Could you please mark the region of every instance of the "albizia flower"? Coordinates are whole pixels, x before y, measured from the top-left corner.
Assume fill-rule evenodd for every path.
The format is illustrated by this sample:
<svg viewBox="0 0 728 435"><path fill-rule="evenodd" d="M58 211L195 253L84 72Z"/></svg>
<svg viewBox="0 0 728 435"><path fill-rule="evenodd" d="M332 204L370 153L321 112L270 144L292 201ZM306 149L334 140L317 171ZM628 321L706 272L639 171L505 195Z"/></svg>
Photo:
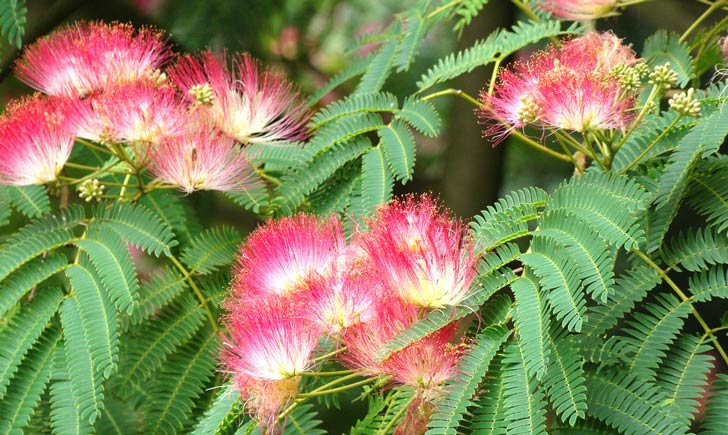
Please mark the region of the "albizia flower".
<svg viewBox="0 0 728 435"><path fill-rule="evenodd" d="M384 283L384 287L398 294L404 301L422 307L434 309L460 304L470 293L472 282L476 274L476 257L466 229L462 223L445 212L428 196L417 197L409 196L404 199L379 208L376 216L369 222L370 232L363 234L358 242L361 247L368 255L368 262Z"/></svg>
<svg viewBox="0 0 728 435"><path fill-rule="evenodd" d="M86 99L77 101L75 105L75 116L72 117L77 136L102 143L141 142L146 144L157 143L164 137L182 136L189 117L186 106L171 86L160 86L148 79L136 82L110 86L105 93L94 95Z"/></svg>
<svg viewBox="0 0 728 435"><path fill-rule="evenodd" d="M65 112L68 102L63 99L36 95L9 104L6 112L0 119L0 183L20 186L47 183L55 180L70 155L74 141L74 136L69 130Z"/></svg>
<svg viewBox="0 0 728 435"><path fill-rule="evenodd" d="M277 301L271 304L258 304L252 309L247 305L228 306L231 310L224 321L227 333L224 339L224 351L222 357L224 370L232 375L238 386L250 412L254 412L268 431L272 431L278 414L282 406L294 398L300 382L300 374L311 367L311 355L317 344L320 330L305 319L295 315L295 310L287 304Z"/></svg>
<svg viewBox="0 0 728 435"><path fill-rule="evenodd" d="M150 28L135 29L129 24L94 22L79 22L56 31L27 47L15 67L17 77L30 86L51 95L82 96L105 90L114 84L131 82L152 77L169 58L172 53L164 35L160 32Z"/></svg>
<svg viewBox="0 0 728 435"><path fill-rule="evenodd" d="M638 63L633 51L627 47L612 33L589 33L566 42L558 49L552 47L534 55L526 63L518 63L508 69L502 70L492 95L485 91L481 93L482 107L478 112L481 122L486 125L484 136L489 136L496 142L503 139L510 131L529 125L586 132L592 130L621 129L631 120L630 111L634 104L634 95L624 90L616 77L609 73L616 67L631 67Z"/></svg>
<svg viewBox="0 0 728 435"><path fill-rule="evenodd" d="M321 273L313 275L308 281L307 286L309 290L306 296L305 312L309 318L330 333L337 334L355 324L370 321L373 317L376 303L379 293L379 283L373 274L371 270L358 267L355 260L349 260L345 254L340 261L333 261L331 266Z"/></svg>
<svg viewBox="0 0 728 435"><path fill-rule="evenodd" d="M235 296L245 300L256 298L273 298L287 296L306 288L306 280L315 273L325 271L338 256L345 243L340 222L334 217L322 222L315 216L299 215L268 222L254 231L241 246L234 270L232 289Z"/></svg>
<svg viewBox="0 0 728 435"><path fill-rule="evenodd" d="M303 139L306 135L304 125L308 117L302 102L290 83L281 76L263 68L247 54L234 56L231 70L223 59L206 50L197 56L184 55L169 71L169 75L193 104L201 106L215 125L221 130L242 143L270 143Z"/></svg>
<svg viewBox="0 0 728 435"><path fill-rule="evenodd" d="M257 188L259 181L249 159L232 139L222 134L207 124L192 120L185 134L163 137L158 145L148 153L148 169L162 182L177 186L184 192L189 193L199 190L241 191Z"/></svg>
<svg viewBox="0 0 728 435"><path fill-rule="evenodd" d="M569 20L591 20L600 18L609 15L615 8L617 4L617 0L537 0L537 6L542 9L551 12L557 18Z"/></svg>
<svg viewBox="0 0 728 435"><path fill-rule="evenodd" d="M443 383L456 374L455 367L461 356L460 347L455 341L457 329L457 325L452 323L396 352L383 359L381 353L384 349L384 345L397 334L419 320L417 307L394 298L386 298L380 301L375 317L370 322L354 325L343 333L342 340L348 349L340 358L343 364L368 375L391 375L395 383L412 386L420 397L431 400L438 394Z"/></svg>

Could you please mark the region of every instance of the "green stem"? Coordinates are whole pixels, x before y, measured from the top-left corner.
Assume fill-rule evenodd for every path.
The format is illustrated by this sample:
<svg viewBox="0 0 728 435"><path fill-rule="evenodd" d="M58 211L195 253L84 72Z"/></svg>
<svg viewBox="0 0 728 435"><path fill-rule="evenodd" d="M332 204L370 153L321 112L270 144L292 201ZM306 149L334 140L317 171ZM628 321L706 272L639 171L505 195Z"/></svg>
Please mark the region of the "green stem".
<svg viewBox="0 0 728 435"><path fill-rule="evenodd" d="M353 373L351 370L337 370L339 371L317 372L306 372L300 373L301 376L316 377L336 376L345 375Z"/></svg>
<svg viewBox="0 0 728 435"><path fill-rule="evenodd" d="M345 347L341 347L333 351L315 358L310 362L315 363L327 360L331 357L341 353L347 350L347 348Z"/></svg>
<svg viewBox="0 0 728 435"><path fill-rule="evenodd" d="M659 86L655 85L652 88L644 105L641 109L638 115L629 127L627 131L620 140L618 144L613 147L613 151L616 155L616 153L626 142L629 137L639 124L646 115L650 106L652 102L659 92Z"/></svg>
<svg viewBox="0 0 728 435"><path fill-rule="evenodd" d="M637 249L631 250L641 259L658 273L664 282L668 284L683 302L690 302L691 298L686 295L664 271L645 254ZM712 337L713 345L721 356L726 364L728 364L728 355L713 333L712 330L691 302L690 307L693 314L696 319L708 336Z"/></svg>
<svg viewBox="0 0 728 435"><path fill-rule="evenodd" d="M174 255L169 255L168 257L171 261L183 275L185 279L189 284L206 313L209 321L215 334L219 332L219 327L216 319L206 299L192 278L190 273L179 261Z"/></svg>
<svg viewBox="0 0 728 435"><path fill-rule="evenodd" d="M409 406L414 400L416 396L414 395L407 400L398 411L392 418L386 426L381 431L376 434L380 435L386 435L398 421L406 411Z"/></svg>
<svg viewBox="0 0 728 435"><path fill-rule="evenodd" d="M332 394L358 387L366 384L372 382L379 378L373 377L375 378L367 378L363 380L354 383L339 387L326 390L315 390L309 393L299 393L296 397L304 399L323 396L324 395Z"/></svg>
<svg viewBox="0 0 728 435"><path fill-rule="evenodd" d="M536 149L560 160L570 163L572 162L571 157L568 155L560 153L549 148L539 143L528 137L516 130L512 130L511 134L526 144Z"/></svg>
<svg viewBox="0 0 728 435"><path fill-rule="evenodd" d="M426 19L428 20L433 18L439 14L447 10L460 3L464 0L454 0L436 9L429 14L427 15Z"/></svg>
<svg viewBox="0 0 728 435"><path fill-rule="evenodd" d="M462 98L479 108L483 105L477 100L463 91L458 89L451 88L430 94L429 94L421 98L423 100L427 100L442 96L450 95L454 95Z"/></svg>
<svg viewBox="0 0 728 435"><path fill-rule="evenodd" d="M107 148L99 146L90 141L80 138L76 138L76 142L77 142L87 147L103 153L111 155L115 155L114 153Z"/></svg>
<svg viewBox="0 0 728 435"><path fill-rule="evenodd" d="M495 62L493 66L493 71L491 76L490 83L488 89L488 95L492 95L493 94L496 81L498 74L500 65L503 60L503 58L502 57L498 57Z"/></svg>
<svg viewBox="0 0 728 435"><path fill-rule="evenodd" d="M621 175L627 172L639 162L653 147L657 145L662 138L679 122L683 115L681 114L673 120L666 129L665 129L653 140L651 144L646 147L639 155L622 170L618 173Z"/></svg>
<svg viewBox="0 0 728 435"><path fill-rule="evenodd" d="M99 174L104 172L108 173L121 174L125 175L130 173L129 172L120 170L114 170L106 168L101 168L90 166L75 163L71 162L65 162L64 166L72 168L85 170L94 171L94 173ZM116 165L114 164L112 167Z"/></svg>
<svg viewBox="0 0 728 435"><path fill-rule="evenodd" d="M691 25L681 36L679 40L680 42L684 42L691 33L710 15L715 11L719 9L728 3L726 0L719 0L714 3L697 19Z"/></svg>

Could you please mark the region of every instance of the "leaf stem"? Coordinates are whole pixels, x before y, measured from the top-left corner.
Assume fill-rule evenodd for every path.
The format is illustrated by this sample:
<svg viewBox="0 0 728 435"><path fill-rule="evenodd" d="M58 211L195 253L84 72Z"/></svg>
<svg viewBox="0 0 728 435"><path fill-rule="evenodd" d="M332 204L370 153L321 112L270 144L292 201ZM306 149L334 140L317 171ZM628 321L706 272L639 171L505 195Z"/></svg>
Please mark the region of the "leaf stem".
<svg viewBox="0 0 728 435"><path fill-rule="evenodd" d="M572 161L570 156L560 153L549 148L539 143L528 137L516 130L512 130L511 134L526 144L536 149L549 155L565 162L571 163Z"/></svg>
<svg viewBox="0 0 728 435"><path fill-rule="evenodd" d="M353 373L351 370L337 370L339 371L317 372L308 372L298 373L302 376L315 377L317 377L336 376L345 375Z"/></svg>
<svg viewBox="0 0 728 435"><path fill-rule="evenodd" d="M350 384L345 385L340 387L333 388L328 390L315 390L309 393L300 393L296 396L299 398L308 398L317 397L325 395L332 394L358 387L366 384L372 382L378 378L375 377L373 378L367 378L363 380Z"/></svg>
<svg viewBox="0 0 728 435"><path fill-rule="evenodd" d="M436 9L427 15L426 18L428 20L433 18L439 14L455 6L460 3L464 0L454 0Z"/></svg>
<svg viewBox="0 0 728 435"><path fill-rule="evenodd" d="M421 98L424 101L438 97L443 96L450 95L454 95L462 98L479 108L483 106L481 103L470 95L459 89L450 88L448 89L429 94Z"/></svg>
<svg viewBox="0 0 728 435"><path fill-rule="evenodd" d="M183 275L193 290L200 303L206 312L209 321L213 329L214 333L218 333L220 329L206 298L204 296L192 278L190 273L180 262L174 255L169 255L168 258Z"/></svg>
<svg viewBox="0 0 728 435"><path fill-rule="evenodd" d="M691 33L711 14L715 11L726 5L727 1L725 0L719 0L710 5L710 6L704 13L693 22L689 28L685 30L681 36L678 42L684 42Z"/></svg>
<svg viewBox="0 0 728 435"><path fill-rule="evenodd" d="M414 395L409 398L392 418L388 423L381 431L377 432L378 435L386 435L390 430L398 421L406 411L409 406L414 400L416 396Z"/></svg>
<svg viewBox="0 0 728 435"><path fill-rule="evenodd" d="M651 104L654 99L658 94L659 89L658 85L653 85L652 89L638 115L629 127L620 140L613 148L614 155L625 143L629 137L639 124L646 115Z"/></svg>
<svg viewBox="0 0 728 435"><path fill-rule="evenodd" d="M637 249L631 250L641 259L658 273L664 282L668 284L682 301L690 304L691 311L698 322L704 330L706 335L712 337L712 341L715 348L721 356L726 364L728 364L728 355L713 333L713 329L711 329L691 302L691 298L687 296L665 272L644 253Z"/></svg>

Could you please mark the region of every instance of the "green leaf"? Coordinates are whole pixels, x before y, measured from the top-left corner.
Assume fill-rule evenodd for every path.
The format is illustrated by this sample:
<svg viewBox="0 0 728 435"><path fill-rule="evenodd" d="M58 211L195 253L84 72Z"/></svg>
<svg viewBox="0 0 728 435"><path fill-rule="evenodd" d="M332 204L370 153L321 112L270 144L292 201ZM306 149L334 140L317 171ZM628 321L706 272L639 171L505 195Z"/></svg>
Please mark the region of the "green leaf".
<svg viewBox="0 0 728 435"><path fill-rule="evenodd" d="M650 66L659 66L669 62L671 69L678 73L678 86L685 87L694 76L694 69L689 47L684 42L680 42L680 35L676 33L669 33L664 30L660 30L645 40L642 55Z"/></svg>
<svg viewBox="0 0 728 435"><path fill-rule="evenodd" d="M80 400L78 395L72 387L67 367L67 359L64 342L62 341L58 343L54 358L51 387L50 388L51 424L54 435L89 435L93 433L92 427L84 415L87 404ZM73 305L73 299L66 299L62 307L69 303ZM88 369L92 370L89 364Z"/></svg>
<svg viewBox="0 0 728 435"><path fill-rule="evenodd" d="M17 313L7 320L7 324L0 330L0 370L0 400L4 397L11 380L26 355L46 327L57 310L63 296L58 289L45 289L37 294L31 302L22 305Z"/></svg>
<svg viewBox="0 0 728 435"><path fill-rule="evenodd" d="M0 195L6 198L15 210L30 218L37 218L51 211L49 195L45 187L41 185L30 185L28 186L0 186ZM0 11L0 16L3 14Z"/></svg>
<svg viewBox="0 0 728 435"><path fill-rule="evenodd" d="M583 368L583 359L580 355L572 337L560 332L551 331L550 340L552 353L543 382L550 402L561 421L567 423L571 426L575 425L578 419L584 420L587 411L585 379L585 374Z"/></svg>
<svg viewBox="0 0 728 435"><path fill-rule="evenodd" d="M319 428L322 421L317 418L318 414L313 405L311 403L306 405L300 406L293 411L286 422L286 424L282 435L325 435L326 431Z"/></svg>
<svg viewBox="0 0 728 435"><path fill-rule="evenodd" d="M515 323L518 336L519 347L522 351L525 365L531 378L541 378L546 369L550 351L547 341L547 336L549 328L549 319L545 309L545 302L542 296L538 291L538 285L531 279L525 276L513 281L511 288L516 299L516 306Z"/></svg>
<svg viewBox="0 0 728 435"><path fill-rule="evenodd" d="M721 298L728 298L728 267L724 266L717 266L697 273L690 276L689 283L689 287L690 291L693 295L692 299L698 302L706 302L716 297Z"/></svg>
<svg viewBox="0 0 728 435"><path fill-rule="evenodd" d="M65 255L57 253L52 253L45 257L38 257L23 265L12 274L4 281L0 283L0 316L4 316L18 301L23 295L47 279L61 271L68 266L68 260Z"/></svg>
<svg viewBox="0 0 728 435"><path fill-rule="evenodd" d="M407 71L424 40L425 35L431 26L432 21L428 19L427 11L430 1L418 2L416 6L403 13L401 20L403 29L400 43L394 64L397 68L397 72Z"/></svg>
<svg viewBox="0 0 728 435"><path fill-rule="evenodd" d="M183 428L188 427L196 399L204 393L204 386L208 379L213 375L216 364L216 354L218 350L217 335L204 329L192 340L168 358L163 368L153 381L150 390L155 400L146 404L146 417L144 433L153 434L176 434L181 432Z"/></svg>
<svg viewBox="0 0 728 435"><path fill-rule="evenodd" d="M161 219L143 205L119 202L115 202L110 208L99 207L95 213L99 224L99 231L112 230L121 236L124 240L137 246L148 253L158 257L162 253L171 256L171 248L178 245L170 228L163 223Z"/></svg>
<svg viewBox="0 0 728 435"><path fill-rule="evenodd" d="M525 351L517 342L511 341L506 346L504 352L503 368L504 386L504 409L505 417L508 422L506 433L516 435L546 435L545 415L546 413L543 392L538 386L538 382L533 376L529 376L529 371Z"/></svg>
<svg viewBox="0 0 728 435"><path fill-rule="evenodd" d="M505 402L504 398L506 389L505 382L502 359L502 355L498 354L491 363L488 371L485 377L487 380L487 388L479 395L477 403L473 410L473 415L471 429L473 434L506 435L508 422L506 418Z"/></svg>
<svg viewBox="0 0 728 435"><path fill-rule="evenodd" d="M58 327L47 328L28 354L14 379L8 394L0 403L0 415L4 417L0 418L0 433L13 435L22 434L29 421L34 410L41 400L41 396L49 380L53 363L53 355L60 337L60 331Z"/></svg>
<svg viewBox="0 0 728 435"><path fill-rule="evenodd" d="M437 136L440 130L440 126L441 122L437 111L433 105L428 101L409 97L405 99L402 109L395 113L395 117L406 122L423 135L431 137Z"/></svg>
<svg viewBox="0 0 728 435"><path fill-rule="evenodd" d="M170 195L168 191L162 190L154 190L145 194L139 202L155 214L170 228L183 244L192 239L195 235L201 231L201 227L194 216L194 212L188 201L178 195ZM246 149L252 146L248 145Z"/></svg>
<svg viewBox="0 0 728 435"><path fill-rule="evenodd" d="M667 401L670 405L670 414L685 426L689 427L700 406L700 402L708 386L708 374L714 366L714 358L709 354L711 347L704 344L702 340L692 334L686 334L680 336L668 353L666 358L662 362L658 370L656 382L667 396Z"/></svg>
<svg viewBox="0 0 728 435"><path fill-rule="evenodd" d="M309 124L309 128L313 129L317 129L344 116L365 112L391 112L398 109L398 103L396 95L386 92L359 95L353 95L334 102L323 108L313 115Z"/></svg>
<svg viewBox="0 0 728 435"><path fill-rule="evenodd" d="M371 60L355 91L355 95L369 94L379 92L387 79L391 73L392 67L400 40L394 39L383 45Z"/></svg>
<svg viewBox="0 0 728 435"><path fill-rule="evenodd" d="M360 195L356 203L355 212L358 216L363 216L375 209L380 205L388 202L392 195L393 187L393 178L386 163L384 154L381 147L377 146L372 148L363 156L362 163L362 173L361 190Z"/></svg>
<svg viewBox="0 0 728 435"><path fill-rule="evenodd" d="M195 428L191 435L214 435L230 433L230 430L239 427L242 413L242 403L238 387L233 383L229 383L222 388Z"/></svg>
<svg viewBox="0 0 728 435"><path fill-rule="evenodd" d="M388 125L378 130L378 134L381 142L381 146L388 164L396 178L403 183L411 180L413 174L416 154L414 137L410 131L404 123L397 118Z"/></svg>
<svg viewBox="0 0 728 435"><path fill-rule="evenodd" d="M76 246L86 253L98 274L106 292L112 299L118 311L130 314L134 311L137 303L139 286L133 261L126 245L114 231L103 231L103 224L99 227L93 223L88 226L85 238L77 241Z"/></svg>
<svg viewBox="0 0 728 435"><path fill-rule="evenodd" d="M257 164L263 164L266 171L280 171L285 172L299 167L311 157L302 142L290 142L288 143L262 144L264 143L247 144L244 149L250 160Z"/></svg>
<svg viewBox="0 0 728 435"><path fill-rule="evenodd" d="M25 32L27 8L26 9L24 0L6 0L0 10L0 33L7 38L10 44L14 44L19 50L22 46L22 38Z"/></svg>
<svg viewBox="0 0 728 435"><path fill-rule="evenodd" d="M264 183L260 182L251 187L238 191L231 191L225 192L225 195L233 200L238 205L243 207L244 209L252 211L254 213L260 213L261 209L269 205L269 194L267 186ZM259 177L256 175L252 175L250 176Z"/></svg>
<svg viewBox="0 0 728 435"><path fill-rule="evenodd" d="M621 373L610 376L605 373L592 373L587 373L587 401L590 415L606 423L613 428L626 435L685 434L687 429L673 419L668 409L659 405L665 402L665 396L658 387L630 373Z"/></svg>
<svg viewBox="0 0 728 435"><path fill-rule="evenodd" d="M110 395L105 398L104 405L100 418L96 421L95 433L106 435L126 435L139 433L137 420L138 416L130 403L126 403L121 401L113 395Z"/></svg>
<svg viewBox="0 0 728 435"><path fill-rule="evenodd" d="M126 331L133 325L138 325L147 319L156 314L187 288L187 283L182 275L177 270L166 267L158 270L149 277L147 281L142 282L139 292L139 302L135 311L130 315L126 316L122 315L120 319L123 332Z"/></svg>
<svg viewBox="0 0 728 435"><path fill-rule="evenodd" d="M456 435L460 422L467 410L473 403L472 399L477 388L487 371L491 361L502 344L512 332L502 325L493 325L484 329L478 335L468 351L463 356L455 369L456 375L445 384L444 388L445 392L435 401L433 413L427 426L429 429L425 435Z"/></svg>
<svg viewBox="0 0 728 435"><path fill-rule="evenodd" d="M705 217L710 224L714 228L720 233L726 233L728 226L728 160L722 156L717 159L711 159L708 164L713 163L711 170L707 171L698 170L694 172L690 179L690 189L687 195L687 201L690 206L701 215Z"/></svg>
<svg viewBox="0 0 728 435"><path fill-rule="evenodd" d="M349 80L364 73L369 67L375 54L372 54L367 56L352 60L345 69L341 71L331 78L326 85L319 89L308 98L306 102L306 106L311 107L313 106L334 89Z"/></svg>
<svg viewBox="0 0 728 435"><path fill-rule="evenodd" d="M725 417L728 413L728 374L720 373L716 375L717 379L714 381L710 391L714 394L707 400L706 413L700 426L704 429L700 435L723 435L728 432L728 421Z"/></svg>
<svg viewBox="0 0 728 435"><path fill-rule="evenodd" d="M234 260L237 250L237 246L241 243L242 239L240 235L234 228L227 226L220 226L218 227L210 228L201 233L191 241L189 245L183 251L180 258L192 271L202 274L209 274L230 263Z"/></svg>
<svg viewBox="0 0 728 435"><path fill-rule="evenodd" d="M54 391L66 397L53 397L54 409L62 408L74 408L73 414L67 411L56 413L68 416L58 416L55 420L69 422L73 426L89 424L93 425L103 405L103 384L101 375L95 367L99 365L97 347L93 347L87 338L88 331L84 328L78 304L75 298L66 298L60 306L60 316L64 334L64 343L67 348L64 353L67 374L63 378L69 382L54 382L51 396L55 396Z"/></svg>
<svg viewBox="0 0 728 435"><path fill-rule="evenodd" d="M452 14L460 17L452 29L460 34L461 34L464 28L471 23L472 19L477 15L488 2L488 0L466 0L458 3Z"/></svg>
<svg viewBox="0 0 728 435"><path fill-rule="evenodd" d="M688 271L699 271L707 269L709 265L724 264L728 264L728 235L719 233L709 228L699 228L697 231L693 229L681 233L667 244L662 253L663 260L668 266L668 267L677 271L684 269Z"/></svg>

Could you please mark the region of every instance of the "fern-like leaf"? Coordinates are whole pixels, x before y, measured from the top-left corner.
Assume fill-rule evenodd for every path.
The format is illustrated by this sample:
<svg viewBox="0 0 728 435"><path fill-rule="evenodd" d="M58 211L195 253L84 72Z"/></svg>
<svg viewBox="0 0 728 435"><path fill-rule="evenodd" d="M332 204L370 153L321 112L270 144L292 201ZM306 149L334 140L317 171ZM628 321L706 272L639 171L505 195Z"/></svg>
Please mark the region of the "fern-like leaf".
<svg viewBox="0 0 728 435"><path fill-rule="evenodd" d="M680 36L675 33L669 33L664 30L660 30L645 40L642 54L646 61L652 66L659 66L669 62L671 69L677 72L678 76L678 86L685 87L694 76L694 71L693 62L690 54L690 50L686 43L680 41Z"/></svg>
<svg viewBox="0 0 728 435"><path fill-rule="evenodd" d="M112 435L125 435L138 433L138 424L137 419L139 418L131 403L124 402L112 395L106 395L104 403L104 407L99 418L96 423L95 428L95 434Z"/></svg>
<svg viewBox="0 0 728 435"><path fill-rule="evenodd" d="M709 228L701 229L696 230L692 229L681 233L675 238L668 243L662 253L663 261L667 264L669 268L677 270L698 271L707 269L709 265L724 264L728 264L728 234L717 233Z"/></svg>
<svg viewBox="0 0 728 435"><path fill-rule="evenodd" d="M349 80L364 73L368 68L372 61L374 54L372 54L361 58L352 60L346 68L338 73L328 81L326 85L319 89L308 98L306 102L306 106L311 107L315 105L318 101L337 87Z"/></svg>
<svg viewBox="0 0 728 435"><path fill-rule="evenodd" d="M381 146L389 166L397 179L402 182L409 181L412 177L415 161L415 143L413 135L404 123L400 119L395 119L388 125L378 130L378 134L381 142Z"/></svg>
<svg viewBox="0 0 728 435"><path fill-rule="evenodd" d="M706 302L716 297L725 299L728 298L728 267L720 265L697 273L690 276L689 283L689 288L693 299L697 302Z"/></svg>
<svg viewBox="0 0 728 435"><path fill-rule="evenodd" d="M222 435L227 433L231 433L231 430L239 426L242 409L242 403L238 387L233 383L229 383L225 387L220 389L220 391L193 431L191 435Z"/></svg>
<svg viewBox="0 0 728 435"><path fill-rule="evenodd" d="M322 421L317 418L319 415L312 404L307 404L297 408L292 412L287 421L282 435L325 435L326 431L320 428Z"/></svg>
<svg viewBox="0 0 728 435"><path fill-rule="evenodd" d="M402 107L396 114L396 118L403 120L419 132L424 135L431 137L435 137L439 132L441 123L438 112L433 105L429 101L412 98L406 98Z"/></svg>
<svg viewBox="0 0 728 435"><path fill-rule="evenodd" d="M161 310L177 296L187 288L187 283L182 275L175 270L170 268L162 268L141 284L139 292L139 302L135 311L130 315L122 316L120 320L123 331L127 331L131 326L139 324Z"/></svg>
<svg viewBox="0 0 728 435"><path fill-rule="evenodd" d="M460 17L459 18L452 29L460 34L464 28L471 23L472 19L477 15L488 2L488 0L466 0L459 3L452 13Z"/></svg>
<svg viewBox="0 0 728 435"><path fill-rule="evenodd" d="M643 379L654 379L655 371L665 357L667 349L680 331L685 318L690 314L690 303L681 302L674 296L670 294L659 294L656 299L656 303L645 304L644 312L634 314L634 319L627 322L628 327L623 331L630 336L622 339L636 346L636 352L634 358L626 367L631 373L640 375Z"/></svg>
<svg viewBox="0 0 728 435"><path fill-rule="evenodd" d="M505 397L505 383L502 359L502 354L498 354L491 363L488 371L485 377L488 383L484 383L484 392L479 395L477 403L473 410L473 415L471 429L473 434L506 435L507 425L504 395Z"/></svg>
<svg viewBox="0 0 728 435"><path fill-rule="evenodd" d="M124 240L137 246L143 250L158 257L162 253L171 256L171 248L177 245L172 232L157 216L143 205L117 202L111 208L101 207L97 208L96 217L103 225L102 229L109 229L118 233Z"/></svg>
<svg viewBox="0 0 728 435"><path fill-rule="evenodd" d="M508 422L506 433L516 435L546 435L545 418L545 403L542 390L538 386L538 382L534 377L530 376L524 349L515 341L511 341L505 348L503 361L504 391L504 411L505 417Z"/></svg>
<svg viewBox="0 0 728 435"><path fill-rule="evenodd" d="M238 246L242 240L241 236L234 228L227 226L221 226L208 229L203 232L191 241L190 245L184 249L181 256L181 260L193 271L203 274L208 274L219 269L222 266L229 264L234 258Z"/></svg>
<svg viewBox="0 0 728 435"><path fill-rule="evenodd" d="M57 347L54 356L52 379L50 390L50 404L51 408L50 417L53 434L62 435L89 435L93 434L93 429L84 415L85 409L85 402L79 399L79 395L74 391L67 366L67 359L64 341L60 341ZM65 299L63 306L68 303L73 304L73 299Z"/></svg>
<svg viewBox="0 0 728 435"><path fill-rule="evenodd" d="M543 382L549 400L560 419L572 426L576 425L577 420L585 418L587 408L586 399L585 374L583 368L583 360L574 344L574 339L561 332L552 331L550 336L552 353Z"/></svg>
<svg viewBox="0 0 728 435"><path fill-rule="evenodd" d="M22 433L29 421L34 409L38 404L49 380L53 364L53 356L60 337L60 330L56 326L47 329L29 353L15 377L9 392L0 403L0 433L9 434Z"/></svg>
<svg viewBox="0 0 728 435"><path fill-rule="evenodd" d="M25 32L26 18L27 11L24 0L8 0L0 10L0 33L7 38L10 43L15 45L19 49L22 45L22 38Z"/></svg>
<svg viewBox="0 0 728 435"><path fill-rule="evenodd" d="M8 279L0 283L0 317L4 316L18 301L22 296L45 280L63 270L68 265L68 261L64 254L52 253L45 257L39 257L25 264L14 272Z"/></svg>
<svg viewBox="0 0 728 435"><path fill-rule="evenodd" d="M391 112L398 109L398 103L396 95L386 92L359 95L354 95L332 103L328 105L315 114L314 114L309 123L309 128L313 129L317 129L331 122L344 116L365 112Z"/></svg>
<svg viewBox="0 0 728 435"><path fill-rule="evenodd" d="M704 430L700 435L722 435L728 432L728 421L725 417L728 413L728 375L720 373L712 384L711 391L713 394L708 400L706 408L706 413L701 425Z"/></svg>
<svg viewBox="0 0 728 435"><path fill-rule="evenodd" d="M179 239L180 243L186 243L202 230L194 215L189 203L177 195L171 195L167 192L163 190L154 190L145 194L139 202L146 207L159 217L173 232L175 236Z"/></svg>
<svg viewBox="0 0 728 435"><path fill-rule="evenodd" d="M11 318L7 322L0 331L0 374L0 400L7 394L7 387L25 356L46 327L49 321L57 310L63 296L58 289L46 289L38 293L32 301L22 306L18 312Z"/></svg>
<svg viewBox="0 0 728 435"><path fill-rule="evenodd" d="M708 222L720 233L725 233L728 228L728 175L726 174L728 167L728 160L725 159L715 160L723 164L718 165L711 171L700 171L691 176L690 185L690 190L688 196L688 204L701 215L705 216Z"/></svg>
<svg viewBox="0 0 728 435"><path fill-rule="evenodd" d="M113 301L118 311L130 314L134 311L138 298L138 290L139 286L133 261L126 245L116 233L111 231L102 231L98 226L91 224L87 230L85 238L76 242L76 246L85 252L96 270L106 291Z"/></svg>
<svg viewBox="0 0 728 435"><path fill-rule="evenodd" d="M146 423L144 432L150 434L177 434L190 424L190 412L194 407L194 400L204 392L204 386L208 379L213 375L216 361L214 354L217 350L217 335L209 331L202 331L195 338L168 358L161 372L155 379L151 387L155 400L147 404Z"/></svg>
<svg viewBox="0 0 728 435"><path fill-rule="evenodd" d="M394 61L396 56L400 41L396 38L384 43L384 44L373 57L362 77L355 91L355 95L359 95L375 93L380 91L391 72Z"/></svg>
<svg viewBox="0 0 728 435"><path fill-rule="evenodd" d="M456 369L457 375L446 384L444 394L436 400L434 410L429 422L426 435L456 435L458 426L468 407L473 404L472 398L481 380L485 375L492 360L498 350L511 332L504 325L492 325L480 332L468 351L463 356Z"/></svg>
<svg viewBox="0 0 728 435"><path fill-rule="evenodd" d="M29 218L38 218L51 210L49 195L45 187L40 185L30 185L28 186L0 186L0 197L3 197L14 208L19 212ZM0 13L0 20L2 20L2 13Z"/></svg>
<svg viewBox="0 0 728 435"><path fill-rule="evenodd" d="M524 276L513 282L511 287L516 299L516 306L515 323L518 336L519 349L522 349L524 362L530 377L541 378L546 369L550 351L547 341L547 336L549 329L549 317L545 310L545 302L543 296L539 293L537 284L531 279Z"/></svg>
<svg viewBox="0 0 728 435"><path fill-rule="evenodd" d="M652 435L657 433L680 435L685 434L687 429L673 419L668 409L657 405L664 403L665 396L658 387L630 373L624 373L610 374L589 372L587 376L587 395L589 414L606 423L613 428L626 435Z"/></svg>
<svg viewBox="0 0 728 435"><path fill-rule="evenodd" d="M259 182L252 187L237 191L231 191L225 192L225 195L234 201L237 205L242 206L245 210L249 210L255 213L260 213L262 208L269 205L269 192L265 183Z"/></svg>
<svg viewBox="0 0 728 435"><path fill-rule="evenodd" d="M290 142L288 143L262 144L248 144L244 149L250 160L258 164L263 164L265 171L288 171L299 167L311 157L301 142Z"/></svg>
<svg viewBox="0 0 728 435"><path fill-rule="evenodd" d="M370 149L362 158L362 173L361 190L360 194L356 200L356 206L353 207L357 216L364 216L369 212L374 210L380 205L388 202L392 195L393 187L393 177L388 166L381 145Z"/></svg>
<svg viewBox="0 0 728 435"><path fill-rule="evenodd" d="M397 72L407 71L424 40L424 37L430 27L432 22L427 15L427 8L430 2L419 2L416 6L405 12L401 19L403 31L400 44L394 62Z"/></svg>
<svg viewBox="0 0 728 435"><path fill-rule="evenodd" d="M679 337L658 370L656 382L667 396L667 402L671 408L670 413L676 420L689 427L693 418L696 414L700 405L699 401L703 396L708 384L707 375L713 367L714 358L709 354L710 347L704 344L702 340L693 335L687 334Z"/></svg>

